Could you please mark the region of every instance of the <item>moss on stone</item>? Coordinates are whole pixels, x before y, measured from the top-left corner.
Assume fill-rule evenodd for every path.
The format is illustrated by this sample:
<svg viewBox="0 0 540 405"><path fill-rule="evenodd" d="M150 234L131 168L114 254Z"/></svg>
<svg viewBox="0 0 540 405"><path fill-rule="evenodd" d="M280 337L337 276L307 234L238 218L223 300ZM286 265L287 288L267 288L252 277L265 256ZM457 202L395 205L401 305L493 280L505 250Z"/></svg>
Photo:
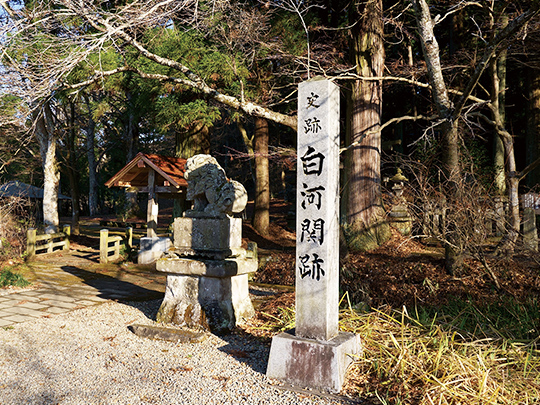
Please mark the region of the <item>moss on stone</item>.
<svg viewBox="0 0 540 405"><path fill-rule="evenodd" d="M391 238L391 232L389 224L385 221L380 221L368 227L346 226L344 230L348 248L351 251L361 252L373 250L380 246Z"/></svg>

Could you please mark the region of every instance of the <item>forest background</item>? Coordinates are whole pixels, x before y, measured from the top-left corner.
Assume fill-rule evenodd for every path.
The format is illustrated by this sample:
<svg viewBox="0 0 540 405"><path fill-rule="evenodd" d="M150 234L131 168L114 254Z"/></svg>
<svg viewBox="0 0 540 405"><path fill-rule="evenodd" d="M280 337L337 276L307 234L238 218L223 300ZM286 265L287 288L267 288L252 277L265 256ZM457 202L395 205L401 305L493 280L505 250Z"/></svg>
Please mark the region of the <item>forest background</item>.
<svg viewBox="0 0 540 405"><path fill-rule="evenodd" d="M102 184L140 151L185 157L201 152L215 155L231 177L245 183L255 203L254 228L263 235L268 232L270 197L294 197L296 114L296 85L319 74L336 82L342 90L342 208L343 238L351 250L372 250L390 237L380 183L401 168L410 181L411 199L443 198L450 208L444 235L447 270L453 275L461 270L463 253L470 248L471 232L464 231L470 221L462 202L507 194L509 203L507 234L500 246L500 252L513 251L520 229L518 191L534 190L538 183L540 108L538 1L348 1L129 1L85 2L68 0L42 1L2 0L0 137L0 175L5 182L14 179L44 187L43 213L46 230L52 233L58 226L57 191L72 195L74 229L81 213L90 215L126 211L130 195Z"/></svg>
<svg viewBox="0 0 540 405"><path fill-rule="evenodd" d="M214 154L229 176L244 183L254 204L253 227L260 237L270 233L270 201L295 201L296 127L297 83L320 75L335 82L341 89L341 184L342 254L340 277L343 294L341 328L361 334L366 349L349 374L344 391L354 397L378 399L380 403L426 404L485 403L518 404L537 403L540 397L540 352L538 348L540 275L537 251L522 251L520 193L537 192L540 179L540 1L390 0L296 0L240 1L198 0L98 1L70 0L0 0L0 182L16 180L44 188L43 210L44 228L51 233L58 227L58 192L73 197L72 225L76 235L80 215L130 215L135 194L103 184L139 152L188 157L200 152ZM429 206L444 205L446 216L435 250L390 230L387 218L395 200L385 179L393 177L399 168L407 179L404 196L417 225ZM294 293L283 294L261 310L246 333L265 336L294 326ZM294 284L293 237L288 249L275 250L257 273L257 281ZM503 237L489 240L485 219L499 197L507 201ZM413 227L413 238L422 236L422 227Z"/></svg>

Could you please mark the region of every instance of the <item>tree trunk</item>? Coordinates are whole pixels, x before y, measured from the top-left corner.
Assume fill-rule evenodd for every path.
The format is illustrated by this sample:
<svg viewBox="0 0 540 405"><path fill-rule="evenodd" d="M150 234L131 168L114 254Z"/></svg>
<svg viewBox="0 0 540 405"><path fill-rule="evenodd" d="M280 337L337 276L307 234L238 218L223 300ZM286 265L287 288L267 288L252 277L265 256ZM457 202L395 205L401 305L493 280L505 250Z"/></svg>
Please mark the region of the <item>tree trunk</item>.
<svg viewBox="0 0 540 405"><path fill-rule="evenodd" d="M511 254L513 252L519 235L520 229L519 200L518 191L520 176L516 169L516 165L514 149L514 143L511 135L506 131L499 127L500 131L499 133L505 148L505 157L507 169L507 179L509 203L509 224L507 233L497 248L497 253Z"/></svg>
<svg viewBox="0 0 540 405"><path fill-rule="evenodd" d="M95 129L96 125L92 115L88 100L86 100L88 107L88 121L86 129L86 151L88 163L89 177L89 194L88 198L89 212L90 216L96 216L98 212L98 191L97 168L97 164L95 152Z"/></svg>
<svg viewBox="0 0 540 405"><path fill-rule="evenodd" d="M462 193L461 170L459 158L459 143L458 121L456 120L451 122L447 121L442 124L442 136L443 168L447 184L445 188L446 193L445 197L447 206L446 221L444 230L445 248L445 269L451 275L459 275L463 266L463 261L464 241L460 233L460 227L464 225L461 221L459 213L462 202Z"/></svg>
<svg viewBox="0 0 540 405"><path fill-rule="evenodd" d="M526 142L527 146L527 164L530 164L540 157L540 75L538 70L529 68L528 71L529 93L528 114L528 122ZM530 172L527 178L529 187L533 187L540 184L540 169L535 170Z"/></svg>
<svg viewBox="0 0 540 405"><path fill-rule="evenodd" d="M175 138L175 154L177 157L188 158L200 153L208 154L210 150L210 143L209 138L210 132L210 128L202 122L195 122L184 132L177 132Z"/></svg>
<svg viewBox="0 0 540 405"><path fill-rule="evenodd" d="M497 149L495 157L499 159L495 161L496 176L495 181L498 191L507 190L509 199L509 227L505 236L497 248L498 252L503 251L507 253L513 252L516 244L520 229L519 204L518 188L520 179L516 169L516 165L513 139L510 133L505 130L505 94L504 92L506 80L506 50L504 50L497 56L493 56L490 62L489 71L491 78L491 95L490 99L492 115L495 126L495 132L497 137L495 145ZM501 163L504 176L504 162L506 162L507 172L506 178L507 186L499 186L500 168ZM508 17L504 15L501 18L502 30L508 25ZM493 38L496 34L495 29L495 22L492 16L491 25L493 33ZM500 156L501 152L502 145L502 157ZM495 12L490 15L494 16Z"/></svg>
<svg viewBox="0 0 540 405"><path fill-rule="evenodd" d="M139 136L138 120L135 114L135 104L133 100L133 96L130 91L126 91L127 101L127 107L128 109L126 126L125 131L125 137L127 145L127 156L126 163L130 162L135 157L138 152ZM140 209L138 203L138 193L125 190L126 201L125 214L127 219L138 215Z"/></svg>
<svg viewBox="0 0 540 405"><path fill-rule="evenodd" d="M269 217L270 197L269 174L268 144L269 138L268 121L263 118L255 118L254 148L255 158L255 171L256 175L253 226L258 233L264 236L268 235L269 231Z"/></svg>
<svg viewBox="0 0 540 405"><path fill-rule="evenodd" d="M423 52L426 64L433 97L441 123L441 140L443 169L448 186L446 188L446 201L450 208L447 214L447 225L445 229L445 268L451 274L459 273L462 267L463 245L458 230L457 209L452 209L452 204L460 202L460 195L459 190L461 178L461 173L459 153L459 143L458 120L452 116L453 106L449 98L441 67L439 47L433 29L435 25L431 17L428 5L425 0L413 0L413 4Z"/></svg>
<svg viewBox="0 0 540 405"><path fill-rule="evenodd" d="M66 167L69 179L71 194L72 217L71 232L74 235L79 235L80 204L79 183L79 177L77 167L77 153L75 149L75 140L76 136L75 121L75 103L70 102L69 124L70 126L66 141L67 151L67 162Z"/></svg>
<svg viewBox="0 0 540 405"><path fill-rule="evenodd" d="M248 136L248 132L241 120L238 120L237 125L240 133L244 142L247 152L250 157L249 164L249 170L251 174L251 178L254 184L256 184L256 178L255 173L253 169L253 165L252 161L254 160L255 152L254 154L253 135L251 138Z"/></svg>
<svg viewBox="0 0 540 405"><path fill-rule="evenodd" d="M505 127L505 99L506 77L507 50L503 48L498 56L491 59L490 66L490 72L492 84L492 93L491 97L492 109L492 116L494 121L503 128ZM498 133L495 127L494 134L494 147L493 151L494 155L494 184L495 190L498 195L504 195L506 191L505 160L505 150L503 142ZM496 34L495 27L495 21L494 17L495 13L493 11L491 19L491 26L493 38ZM504 14L501 18L501 29L508 25L508 16Z"/></svg>
<svg viewBox="0 0 540 405"><path fill-rule="evenodd" d="M43 220L46 233L54 233L58 231L59 220L58 211L58 193L60 177L57 165L56 152L56 138L53 126L53 120L51 111L48 103L44 103L40 112L34 113L35 134L39 142L44 176L43 215Z"/></svg>
<svg viewBox="0 0 540 405"><path fill-rule="evenodd" d="M135 113L135 103L133 99L134 97L130 91L126 91L127 105L127 120L125 130L125 137L127 145L127 162L131 161L135 156L138 152L139 136L138 120Z"/></svg>
<svg viewBox="0 0 540 405"><path fill-rule="evenodd" d="M354 250L371 250L389 238L389 226L384 220L384 211L382 203L380 167L381 140L380 127L381 123L382 89L381 81L358 80L353 82L350 94L350 107L348 111L348 145L360 142L348 150L346 166L346 211L348 239L349 247ZM382 0L372 0L365 2L355 2L351 9L351 22L355 24L351 30L351 58L356 67L356 73L364 77L382 77L385 57L383 42Z"/></svg>
<svg viewBox="0 0 540 405"><path fill-rule="evenodd" d="M500 195L504 195L506 192L506 183L504 167L505 165L505 158L504 145L502 141L496 131L494 131L494 171L494 182L495 192Z"/></svg>

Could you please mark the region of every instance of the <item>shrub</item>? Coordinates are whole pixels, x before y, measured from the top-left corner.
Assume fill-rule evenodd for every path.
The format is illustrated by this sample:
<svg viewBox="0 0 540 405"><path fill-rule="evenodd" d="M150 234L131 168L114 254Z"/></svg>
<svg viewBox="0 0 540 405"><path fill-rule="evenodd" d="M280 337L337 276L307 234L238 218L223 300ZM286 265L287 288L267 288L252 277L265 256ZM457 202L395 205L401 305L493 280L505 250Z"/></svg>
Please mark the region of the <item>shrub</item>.
<svg viewBox="0 0 540 405"><path fill-rule="evenodd" d="M8 286L23 287L28 286L30 283L22 275L18 274L6 269L5 269L0 272L0 287L3 288Z"/></svg>
<svg viewBox="0 0 540 405"><path fill-rule="evenodd" d="M29 213L30 204L27 199L19 198L5 198L0 200L0 261L8 260L20 257L26 249L26 232L28 227L32 226L33 222Z"/></svg>

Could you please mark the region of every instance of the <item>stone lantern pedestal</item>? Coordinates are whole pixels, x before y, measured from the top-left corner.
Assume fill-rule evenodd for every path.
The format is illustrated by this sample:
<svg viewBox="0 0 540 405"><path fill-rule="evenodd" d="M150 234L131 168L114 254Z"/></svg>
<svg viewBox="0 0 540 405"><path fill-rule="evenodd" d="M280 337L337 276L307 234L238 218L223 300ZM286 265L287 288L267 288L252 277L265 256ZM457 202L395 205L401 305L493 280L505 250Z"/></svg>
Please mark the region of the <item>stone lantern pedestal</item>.
<svg viewBox="0 0 540 405"><path fill-rule="evenodd" d="M209 330L217 333L229 331L254 315L254 309L249 297L248 282L248 274L257 270L257 260L256 245L251 243L248 250L241 248L241 218L193 218L185 217L176 219L174 223L174 247L169 250L168 256L157 261L156 269L167 274L167 280L165 296L157 316L157 321L197 329Z"/></svg>

